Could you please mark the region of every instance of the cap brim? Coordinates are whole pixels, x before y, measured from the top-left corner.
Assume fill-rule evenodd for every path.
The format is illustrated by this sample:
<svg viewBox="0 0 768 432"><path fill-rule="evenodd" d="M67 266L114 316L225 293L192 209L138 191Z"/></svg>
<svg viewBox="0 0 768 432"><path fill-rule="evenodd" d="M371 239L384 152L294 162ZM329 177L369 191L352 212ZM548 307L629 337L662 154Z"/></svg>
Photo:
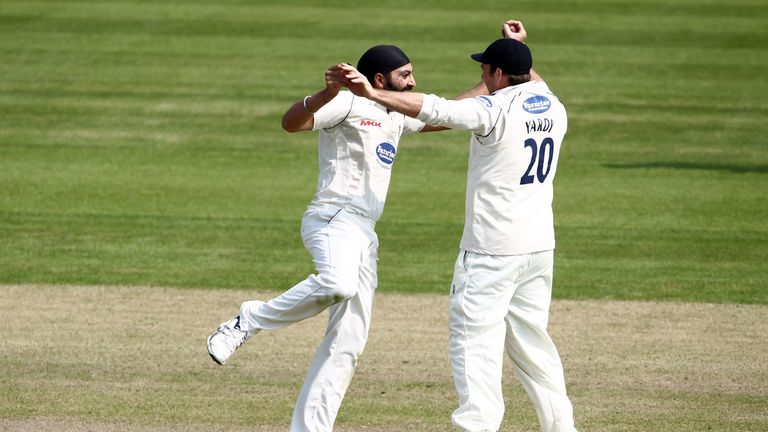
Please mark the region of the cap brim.
<svg viewBox="0 0 768 432"><path fill-rule="evenodd" d="M471 54L470 57L474 60L481 63L484 63L483 53L477 53L475 54Z"/></svg>

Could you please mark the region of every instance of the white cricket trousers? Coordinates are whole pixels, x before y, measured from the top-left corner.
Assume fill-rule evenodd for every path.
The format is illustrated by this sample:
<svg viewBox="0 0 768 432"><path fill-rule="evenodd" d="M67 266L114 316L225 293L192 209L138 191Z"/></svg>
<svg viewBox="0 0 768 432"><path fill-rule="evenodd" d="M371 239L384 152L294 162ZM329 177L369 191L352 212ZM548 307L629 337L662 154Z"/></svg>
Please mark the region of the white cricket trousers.
<svg viewBox="0 0 768 432"><path fill-rule="evenodd" d="M572 406L567 396L562 364L555 346L547 332L553 273L553 251L511 256L494 256L461 251L456 263L451 289L449 320L449 349L459 406L452 415L453 425L467 432L498 431L505 411L502 393L502 366L505 349L511 359L517 376L535 407L542 432L575 432Z"/></svg>
<svg viewBox="0 0 768 432"><path fill-rule="evenodd" d="M307 210L302 220L302 239L307 250L312 256L317 272L267 303L254 301L244 303L241 307L241 328L248 331L280 329L321 313L324 309L329 309L329 319L325 337L315 354L296 403L291 424L290 432L311 432L332 431L338 411L368 337L374 294L377 284L376 266L378 243L373 221L342 209L331 207Z"/></svg>

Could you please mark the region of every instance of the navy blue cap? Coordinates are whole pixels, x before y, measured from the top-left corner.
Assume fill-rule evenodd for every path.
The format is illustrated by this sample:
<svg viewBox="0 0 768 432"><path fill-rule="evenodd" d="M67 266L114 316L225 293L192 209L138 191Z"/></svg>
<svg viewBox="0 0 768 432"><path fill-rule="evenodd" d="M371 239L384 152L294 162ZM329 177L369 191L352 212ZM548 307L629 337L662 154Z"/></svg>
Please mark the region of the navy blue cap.
<svg viewBox="0 0 768 432"><path fill-rule="evenodd" d="M525 44L514 39L498 39L489 45L483 53L472 54L471 58L476 61L494 66L502 69L503 72L510 75L522 75L530 73L532 66L532 56L530 50Z"/></svg>

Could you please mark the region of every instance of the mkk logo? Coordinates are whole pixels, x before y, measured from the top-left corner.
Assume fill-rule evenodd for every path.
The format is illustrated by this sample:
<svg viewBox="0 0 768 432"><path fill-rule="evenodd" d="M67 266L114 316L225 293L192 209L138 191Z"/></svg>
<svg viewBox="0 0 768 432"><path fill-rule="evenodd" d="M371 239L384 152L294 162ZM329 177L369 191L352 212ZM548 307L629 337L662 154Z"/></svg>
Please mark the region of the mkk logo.
<svg viewBox="0 0 768 432"><path fill-rule="evenodd" d="M382 123L369 120L361 120L360 126L368 126L377 127L381 128L381 124Z"/></svg>
<svg viewBox="0 0 768 432"><path fill-rule="evenodd" d="M395 147L391 144L385 142L378 145L376 149L376 154L379 160L386 166L391 166L394 161L396 155L396 151Z"/></svg>

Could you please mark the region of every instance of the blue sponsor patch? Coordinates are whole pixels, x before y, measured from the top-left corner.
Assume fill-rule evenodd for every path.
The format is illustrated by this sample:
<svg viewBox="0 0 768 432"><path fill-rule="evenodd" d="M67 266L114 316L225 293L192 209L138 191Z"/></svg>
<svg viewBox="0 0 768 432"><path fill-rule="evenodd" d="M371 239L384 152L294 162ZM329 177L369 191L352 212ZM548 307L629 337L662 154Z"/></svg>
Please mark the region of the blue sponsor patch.
<svg viewBox="0 0 768 432"><path fill-rule="evenodd" d="M478 96L476 99L483 103L485 105L489 107L493 107L493 103L491 99L486 96Z"/></svg>
<svg viewBox="0 0 768 432"><path fill-rule="evenodd" d="M551 101L547 98L543 96L534 96L527 99L523 102L523 109L527 112L533 114L540 114L545 112L549 109L551 105Z"/></svg>
<svg viewBox="0 0 768 432"><path fill-rule="evenodd" d="M396 148L391 144L386 142L378 145L376 149L376 154L379 160L386 165L391 165L394 161L396 154Z"/></svg>

